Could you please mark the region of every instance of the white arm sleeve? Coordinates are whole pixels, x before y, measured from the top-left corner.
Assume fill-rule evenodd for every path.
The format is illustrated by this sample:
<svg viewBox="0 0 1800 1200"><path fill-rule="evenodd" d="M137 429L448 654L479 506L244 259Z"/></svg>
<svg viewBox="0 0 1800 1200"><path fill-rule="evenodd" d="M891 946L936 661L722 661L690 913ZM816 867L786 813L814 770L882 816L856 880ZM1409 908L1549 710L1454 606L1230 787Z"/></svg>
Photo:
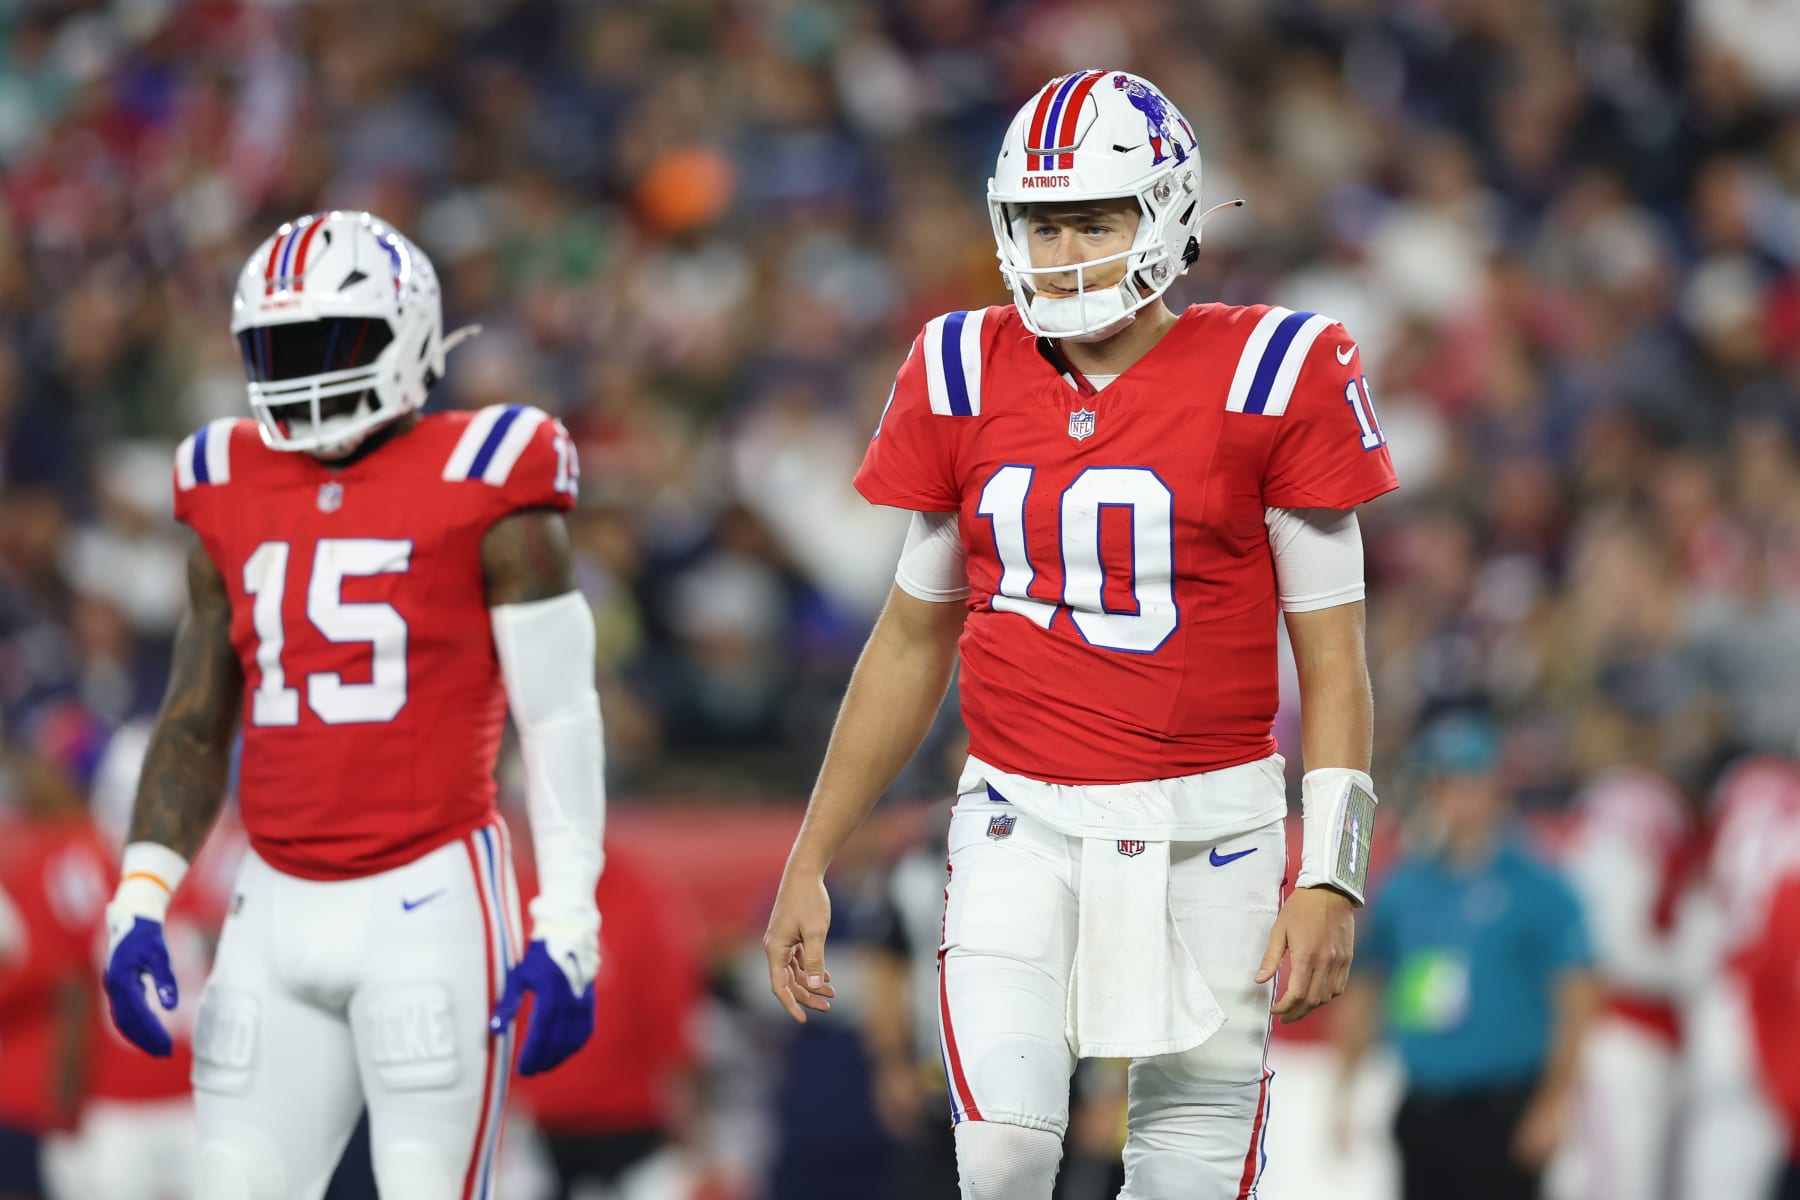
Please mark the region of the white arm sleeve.
<svg viewBox="0 0 1800 1200"><path fill-rule="evenodd" d="M594 679L595 631L591 610L581 594L573 591L547 600L499 606L490 610L492 631L511 711L519 734L527 774L528 808L540 883L539 894L530 906L534 922L571 921L597 929L596 889L601 869L605 803L601 714Z"/></svg>
<svg viewBox="0 0 1800 1200"><path fill-rule="evenodd" d="M928 602L952 602L965 599L970 591L967 576L965 551L960 539L957 514L953 512L929 513L914 512L896 572L895 583L907 594Z"/></svg>
<svg viewBox="0 0 1800 1200"><path fill-rule="evenodd" d="M1265 522L1274 559L1281 607L1287 612L1309 612L1351 603L1365 598L1363 549L1355 510L1267 508Z"/></svg>

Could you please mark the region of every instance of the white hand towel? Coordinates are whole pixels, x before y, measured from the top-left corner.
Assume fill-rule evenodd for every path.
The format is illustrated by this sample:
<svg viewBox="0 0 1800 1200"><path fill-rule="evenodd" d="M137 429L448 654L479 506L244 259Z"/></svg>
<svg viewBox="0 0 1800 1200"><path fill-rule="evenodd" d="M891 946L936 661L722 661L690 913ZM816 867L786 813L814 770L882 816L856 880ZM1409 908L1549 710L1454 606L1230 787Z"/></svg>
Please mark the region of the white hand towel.
<svg viewBox="0 0 1800 1200"><path fill-rule="evenodd" d="M1169 905L1170 842L1164 841L1124 841L1083 838L1076 959L1069 1007L1069 1035L1082 1057L1131 1058L1179 1052L1201 1044L1224 1024L1225 1015L1179 935Z"/></svg>

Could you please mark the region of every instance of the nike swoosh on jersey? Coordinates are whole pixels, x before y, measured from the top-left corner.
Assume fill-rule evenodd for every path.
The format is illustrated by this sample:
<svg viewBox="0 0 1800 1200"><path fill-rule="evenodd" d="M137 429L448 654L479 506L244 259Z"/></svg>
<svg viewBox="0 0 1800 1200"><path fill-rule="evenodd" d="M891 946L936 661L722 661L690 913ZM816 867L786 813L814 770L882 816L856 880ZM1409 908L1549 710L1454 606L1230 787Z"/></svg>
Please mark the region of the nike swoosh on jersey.
<svg viewBox="0 0 1800 1200"><path fill-rule="evenodd" d="M440 889L415 900L408 900L402 897L402 906L404 910L409 912L435 899L444 894L444 889Z"/></svg>
<svg viewBox="0 0 1800 1200"><path fill-rule="evenodd" d="M1341 345L1337 347L1336 354L1337 359L1341 365L1348 365L1352 356L1355 352L1357 344L1353 343L1347 349Z"/></svg>
<svg viewBox="0 0 1800 1200"><path fill-rule="evenodd" d="M1209 860L1214 867L1222 867L1257 851L1258 847L1254 847L1228 854L1222 855L1216 846L1210 851Z"/></svg>

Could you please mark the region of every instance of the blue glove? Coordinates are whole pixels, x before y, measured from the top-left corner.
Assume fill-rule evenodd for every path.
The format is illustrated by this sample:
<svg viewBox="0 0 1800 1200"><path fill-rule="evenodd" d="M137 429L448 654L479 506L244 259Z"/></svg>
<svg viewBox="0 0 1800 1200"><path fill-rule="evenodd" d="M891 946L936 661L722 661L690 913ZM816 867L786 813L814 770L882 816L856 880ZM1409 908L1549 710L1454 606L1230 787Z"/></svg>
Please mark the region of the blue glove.
<svg viewBox="0 0 1800 1200"><path fill-rule="evenodd" d="M595 997L593 978L598 956L592 948L583 954L579 945L563 945L566 939L553 935L533 938L523 958L509 970L503 994L491 1018L490 1033L502 1035L515 1018L527 990L534 995L534 1008L519 1061L519 1074L529 1076L553 1069L575 1053L590 1038L595 1026Z"/></svg>
<svg viewBox="0 0 1800 1200"><path fill-rule="evenodd" d="M149 975L164 1011L176 1008L179 993L167 950L162 922L140 916L109 914L109 938L111 946L104 977L113 1025L127 1039L150 1055L167 1058L172 1052L172 1037L146 1000L142 976Z"/></svg>

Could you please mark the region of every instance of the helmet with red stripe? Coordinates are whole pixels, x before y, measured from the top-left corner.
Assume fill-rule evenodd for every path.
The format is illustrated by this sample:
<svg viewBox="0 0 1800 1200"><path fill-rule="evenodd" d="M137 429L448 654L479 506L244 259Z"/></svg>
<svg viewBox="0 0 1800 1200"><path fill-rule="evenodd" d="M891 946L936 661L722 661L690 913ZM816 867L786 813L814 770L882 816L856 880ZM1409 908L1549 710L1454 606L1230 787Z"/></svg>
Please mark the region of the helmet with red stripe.
<svg viewBox="0 0 1800 1200"><path fill-rule="evenodd" d="M1197 258L1200 225L1211 212L1200 211L1201 165L1194 134L1182 116L1151 82L1126 72L1086 70L1053 79L1017 113L1006 133L988 189L988 203L1002 272L1027 327L1042 336L1088 341L1110 336L1132 320L1134 313L1158 299ZM1026 236L1026 215L1030 204L1135 198L1141 217L1130 249L1070 266L1032 267ZM1065 275L1076 272L1076 294L1053 297L1039 294L1034 281L1047 274ZM1089 288L1086 273L1121 259L1129 260L1124 278L1115 286Z"/></svg>
<svg viewBox="0 0 1800 1200"><path fill-rule="evenodd" d="M237 336L247 372L249 400L265 442L272 448L336 458L350 452L372 431L422 407L431 384L444 373L447 351L474 329L443 336L439 284L430 260L411 240L368 212L332 211L309 215L284 224L249 257L240 275L233 304L232 331Z"/></svg>

